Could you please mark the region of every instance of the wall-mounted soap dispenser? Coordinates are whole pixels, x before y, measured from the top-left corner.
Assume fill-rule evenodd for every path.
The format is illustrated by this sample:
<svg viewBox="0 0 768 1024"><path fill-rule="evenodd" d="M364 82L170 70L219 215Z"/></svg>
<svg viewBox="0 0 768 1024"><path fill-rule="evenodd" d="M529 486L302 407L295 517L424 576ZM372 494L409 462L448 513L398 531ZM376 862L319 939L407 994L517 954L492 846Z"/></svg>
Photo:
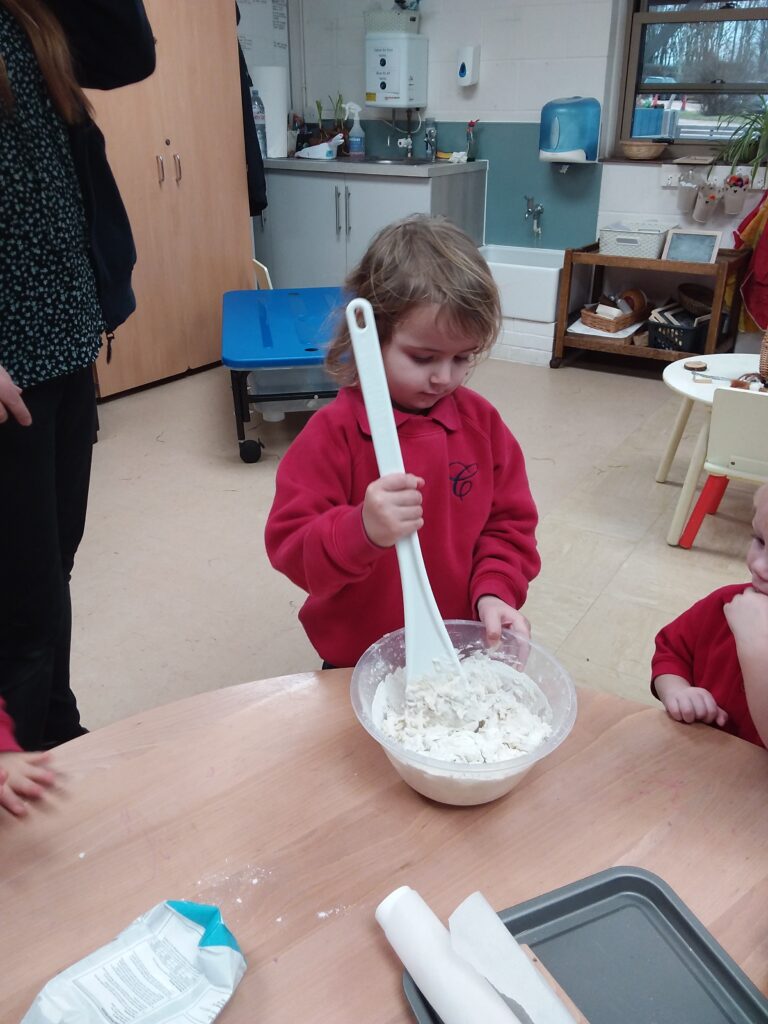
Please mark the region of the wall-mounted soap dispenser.
<svg viewBox="0 0 768 1024"><path fill-rule="evenodd" d="M561 163L585 163L597 161L601 111L600 102L596 98L570 97L550 101L543 106L541 115L539 145L540 160Z"/></svg>
<svg viewBox="0 0 768 1024"><path fill-rule="evenodd" d="M460 47L457 52L457 81L460 86L464 87L473 85L477 83L479 78L480 49L479 45Z"/></svg>

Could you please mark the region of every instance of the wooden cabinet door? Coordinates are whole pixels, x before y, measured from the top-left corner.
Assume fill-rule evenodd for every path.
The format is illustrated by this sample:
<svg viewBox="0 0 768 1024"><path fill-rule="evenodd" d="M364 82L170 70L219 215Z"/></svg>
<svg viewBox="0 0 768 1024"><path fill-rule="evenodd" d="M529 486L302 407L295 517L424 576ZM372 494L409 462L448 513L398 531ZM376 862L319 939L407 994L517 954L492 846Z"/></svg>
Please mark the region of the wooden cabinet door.
<svg viewBox="0 0 768 1024"><path fill-rule="evenodd" d="M179 218L172 189L173 181L164 144L162 104L162 81L169 70L161 42L173 30L150 8L154 33L158 40L158 61L155 73L144 81L117 90L89 92L96 120L106 139L107 155L129 216L137 252L132 284L137 300L137 309L129 319L117 329L111 363L106 363L106 349L102 350L96 364L99 393L103 397L184 372L187 368L183 325L171 314L180 304L179 282L172 270L171 245Z"/></svg>
<svg viewBox="0 0 768 1024"><path fill-rule="evenodd" d="M225 291L252 287L251 242L237 45L235 4L228 0L154 0L153 9L162 7L162 18L170 20L174 30L164 47L172 54L167 64L173 69L172 82L165 83L168 114L167 161L180 215L165 273L177 274L182 292L178 312L184 335L188 367L199 367L221 359L221 298Z"/></svg>
<svg viewBox="0 0 768 1024"><path fill-rule="evenodd" d="M224 290L250 287L250 237L234 4L225 0L145 0L157 45L156 73L143 82L106 93L89 93L107 141L108 156L130 217L137 250L137 264L132 278L138 309L118 331L112 362L107 366L103 352L97 363L99 390L102 397L169 377L220 359L221 300Z"/></svg>

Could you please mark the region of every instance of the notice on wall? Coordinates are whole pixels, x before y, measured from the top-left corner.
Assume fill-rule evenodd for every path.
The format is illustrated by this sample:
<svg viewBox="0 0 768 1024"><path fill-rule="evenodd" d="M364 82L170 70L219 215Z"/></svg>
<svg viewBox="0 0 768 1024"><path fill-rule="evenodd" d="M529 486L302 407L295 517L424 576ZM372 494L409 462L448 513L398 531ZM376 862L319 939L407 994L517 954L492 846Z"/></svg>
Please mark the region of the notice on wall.
<svg viewBox="0 0 768 1024"><path fill-rule="evenodd" d="M238 35L245 59L250 72L252 68L267 66L280 66L289 67L288 18L287 0L237 0L241 17L238 27Z"/></svg>

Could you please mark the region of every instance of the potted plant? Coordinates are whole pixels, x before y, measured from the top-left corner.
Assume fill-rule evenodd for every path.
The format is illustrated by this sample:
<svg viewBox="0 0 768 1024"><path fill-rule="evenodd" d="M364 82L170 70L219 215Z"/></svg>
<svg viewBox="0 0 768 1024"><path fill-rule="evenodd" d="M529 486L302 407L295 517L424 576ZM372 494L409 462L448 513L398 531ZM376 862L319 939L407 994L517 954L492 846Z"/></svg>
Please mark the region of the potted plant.
<svg viewBox="0 0 768 1024"><path fill-rule="evenodd" d="M348 155L348 131L345 126L344 117L344 104L343 95L339 92L335 98L329 95L329 99L333 110L334 127L332 135L342 134L344 138L344 142L339 148L337 152L344 155Z"/></svg>
<svg viewBox="0 0 768 1024"><path fill-rule="evenodd" d="M750 179L753 187L756 183L757 175L761 167L768 166L768 103L763 96L757 96L757 108L733 114L719 120L720 127L733 127L731 135L723 144L713 159L713 163L725 163L730 165L732 176L736 166L748 166L750 170Z"/></svg>

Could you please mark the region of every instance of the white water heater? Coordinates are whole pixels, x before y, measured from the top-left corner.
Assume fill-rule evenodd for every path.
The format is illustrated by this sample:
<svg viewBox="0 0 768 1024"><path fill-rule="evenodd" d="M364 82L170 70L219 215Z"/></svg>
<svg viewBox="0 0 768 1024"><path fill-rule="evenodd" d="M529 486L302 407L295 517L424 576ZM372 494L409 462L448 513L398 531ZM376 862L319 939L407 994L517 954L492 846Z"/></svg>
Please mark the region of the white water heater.
<svg viewBox="0 0 768 1024"><path fill-rule="evenodd" d="M366 107L423 108L427 103L427 74L428 38L418 33L394 32L367 32L365 38L365 103Z"/></svg>

